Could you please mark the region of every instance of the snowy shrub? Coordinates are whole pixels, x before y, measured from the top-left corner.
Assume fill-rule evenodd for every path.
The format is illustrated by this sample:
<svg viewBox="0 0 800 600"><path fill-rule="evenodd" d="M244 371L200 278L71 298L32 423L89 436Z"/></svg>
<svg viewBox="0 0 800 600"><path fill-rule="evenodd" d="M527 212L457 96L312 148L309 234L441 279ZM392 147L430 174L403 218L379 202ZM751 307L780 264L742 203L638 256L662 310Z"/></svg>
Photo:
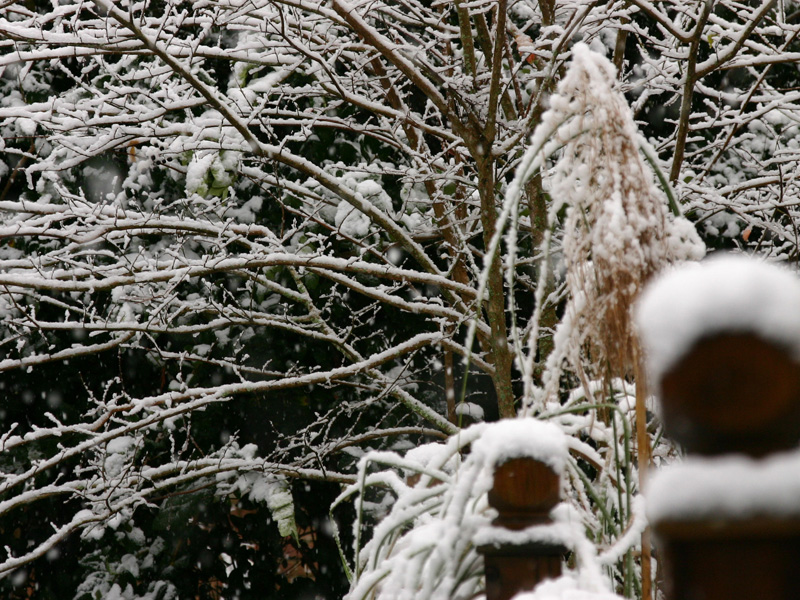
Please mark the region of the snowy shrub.
<svg viewBox="0 0 800 600"><path fill-rule="evenodd" d="M592 453L591 449L575 439L569 439L557 418L552 424L525 418L494 423L474 425L442 444L431 444L409 451L404 457L391 453L370 453L359 462L359 481L344 491L333 507L358 493L355 503L360 506L369 488L385 488L394 498L390 512L373 527L368 542L361 547L364 513L356 521L355 561L352 568L352 586L346 600L464 600L477 597L483 590L483 559L476 551L476 546L495 542L498 534L490 525L496 513L487 503L487 492L491 489L495 467L512 458L529 457L544 462L560 475L573 474L580 468L569 450ZM575 490L583 487L579 481L576 486L571 476L562 480L564 502L552 511L553 523L506 534L518 542L538 539L565 544L574 558L574 570L565 576L573 591L584 590L589 598L611 597L613 580L603 573L603 568L614 562L634 545L644 523L641 502L637 501L636 514L629 530L600 557L586 534L593 535L594 518ZM383 465L383 470L369 472L371 465Z"/></svg>

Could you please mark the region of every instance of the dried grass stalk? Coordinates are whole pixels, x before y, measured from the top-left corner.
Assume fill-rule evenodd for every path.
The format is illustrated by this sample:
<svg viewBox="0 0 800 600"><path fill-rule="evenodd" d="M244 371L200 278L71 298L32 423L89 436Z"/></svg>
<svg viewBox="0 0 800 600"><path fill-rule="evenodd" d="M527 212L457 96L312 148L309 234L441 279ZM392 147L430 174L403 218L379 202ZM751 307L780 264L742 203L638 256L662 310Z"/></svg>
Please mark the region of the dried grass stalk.
<svg viewBox="0 0 800 600"><path fill-rule="evenodd" d="M653 175L640 153L640 140L631 111L621 93L615 90L615 71L611 62L580 44L575 48L572 65L551 102L551 111L561 114L559 132L565 144L554 171L552 194L560 207L567 206L563 245L563 252L569 296L567 311L571 328L558 336L560 344L580 348L585 368L587 357L597 376L618 377L633 374L638 355L630 309L645 283L667 264L687 259L700 259L705 251L692 226L686 220L670 218L664 193L656 187ZM560 356L573 354L564 347Z"/></svg>

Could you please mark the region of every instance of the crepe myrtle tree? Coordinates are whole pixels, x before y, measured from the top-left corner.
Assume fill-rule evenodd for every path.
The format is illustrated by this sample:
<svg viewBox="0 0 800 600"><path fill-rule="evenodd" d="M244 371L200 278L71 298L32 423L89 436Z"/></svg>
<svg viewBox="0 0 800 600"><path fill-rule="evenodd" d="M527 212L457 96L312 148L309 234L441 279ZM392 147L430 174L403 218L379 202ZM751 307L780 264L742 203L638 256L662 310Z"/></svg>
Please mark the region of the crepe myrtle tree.
<svg viewBox="0 0 800 600"><path fill-rule="evenodd" d="M234 532L232 545L214 549L217 572L196 576L210 598L239 576L241 594L253 588L253 559L234 550L253 547L228 516L262 504L278 526L275 539L311 552L303 533L323 531L319 520L302 526L298 482L353 483L354 461L368 448L404 446L457 433L463 406L480 403L489 417L513 417L523 403L534 416L552 413L552 391L591 414L608 389L582 340L551 354L569 288L563 278L564 200L550 197L570 174L549 178L560 151L578 137L540 135L532 152L528 144L579 40L611 58L642 134L627 152L646 157L666 202L696 221L710 246L752 248L782 259L796 259L798 19L795 2L688 2L480 1L476 2L236 0L134 2L30 1L0 3L1 130L0 315L4 406L0 415L0 518L7 546L0 567L21 595L36 567L77 541L87 548L118 547L114 561L88 552L71 585L80 592L156 598L186 592L177 558L189 545L165 550L170 510L184 520L205 526L212 519L177 509L178 499L194 498L223 507L217 520ZM527 149L529 172L519 175L510 205L507 191ZM603 112L589 102L581 105L594 123L604 123ZM622 532L627 517L620 502L612 511ZM603 470L584 455L587 478ZM322 557L298 559L312 574Z"/></svg>

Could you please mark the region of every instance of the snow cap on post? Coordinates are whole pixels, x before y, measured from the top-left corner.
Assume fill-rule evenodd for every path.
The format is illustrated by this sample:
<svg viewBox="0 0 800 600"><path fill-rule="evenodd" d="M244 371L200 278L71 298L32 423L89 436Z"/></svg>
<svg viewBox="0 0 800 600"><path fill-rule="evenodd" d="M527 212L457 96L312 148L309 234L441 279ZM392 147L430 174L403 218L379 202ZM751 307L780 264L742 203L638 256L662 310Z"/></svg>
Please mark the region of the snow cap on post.
<svg viewBox="0 0 800 600"><path fill-rule="evenodd" d="M529 418L503 420L492 424L472 446L471 456L487 465L497 465L516 458L530 458L543 462L558 475L562 474L568 454L567 442L564 433L555 425Z"/></svg>
<svg viewBox="0 0 800 600"><path fill-rule="evenodd" d="M636 324L647 358L652 380L657 383L699 340L721 333L749 333L788 350L794 358L800 360L800 280L788 270L745 255L725 255L696 263L685 264L666 273L653 282L643 293L636 309Z"/></svg>
<svg viewBox="0 0 800 600"><path fill-rule="evenodd" d="M654 283L644 293L637 308L637 324L652 376L660 397L661 416L666 434L691 453L707 455L741 453L756 457L796 447L800 436L800 281L788 271L745 256L727 256L674 270Z"/></svg>

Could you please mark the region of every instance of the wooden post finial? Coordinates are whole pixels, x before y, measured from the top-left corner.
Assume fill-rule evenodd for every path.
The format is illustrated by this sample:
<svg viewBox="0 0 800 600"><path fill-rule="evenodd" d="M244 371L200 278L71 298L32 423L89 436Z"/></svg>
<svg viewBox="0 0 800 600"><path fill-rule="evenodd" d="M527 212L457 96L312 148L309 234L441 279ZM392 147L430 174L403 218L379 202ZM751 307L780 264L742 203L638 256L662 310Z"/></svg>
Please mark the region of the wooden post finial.
<svg viewBox="0 0 800 600"><path fill-rule="evenodd" d="M532 458L524 457L507 460L495 468L493 489L489 492L489 504L499 512L492 526L501 531L522 531L530 526L551 524L550 511L559 503L560 477L550 466ZM540 581L561 576L563 558L567 550L563 545L550 542L529 540L523 543L502 542L482 545L477 549L485 558L486 600L509 600L519 592L532 590Z"/></svg>
<svg viewBox="0 0 800 600"><path fill-rule="evenodd" d="M648 514L654 529L664 575L666 600L789 600L797 597L800 586L800 498L794 511L787 500L787 481L797 477L800 461L800 281L791 273L746 257L727 257L673 272L646 292L639 310L639 325L655 376L666 435L684 447L688 455L683 462L668 467L651 479L648 491Z"/></svg>
<svg viewBox="0 0 800 600"><path fill-rule="evenodd" d="M722 333L701 340L661 378L659 389L665 433L690 453L709 455L737 453L759 456L794 448L800 440L800 366L785 349L752 333Z"/></svg>

